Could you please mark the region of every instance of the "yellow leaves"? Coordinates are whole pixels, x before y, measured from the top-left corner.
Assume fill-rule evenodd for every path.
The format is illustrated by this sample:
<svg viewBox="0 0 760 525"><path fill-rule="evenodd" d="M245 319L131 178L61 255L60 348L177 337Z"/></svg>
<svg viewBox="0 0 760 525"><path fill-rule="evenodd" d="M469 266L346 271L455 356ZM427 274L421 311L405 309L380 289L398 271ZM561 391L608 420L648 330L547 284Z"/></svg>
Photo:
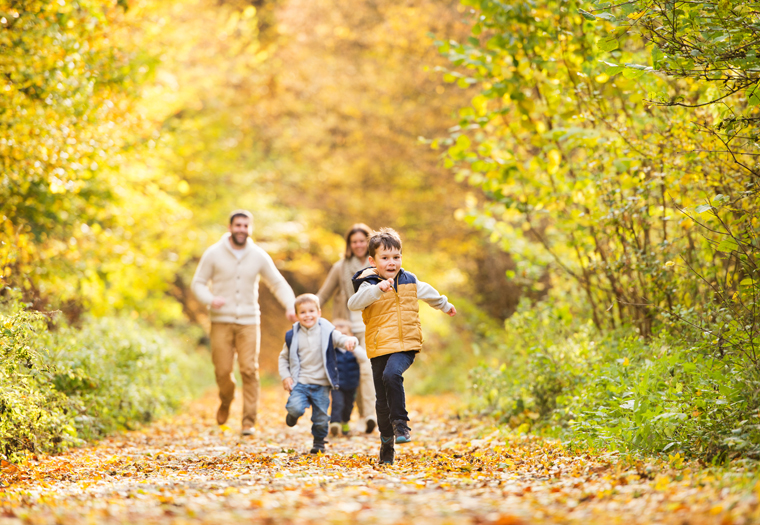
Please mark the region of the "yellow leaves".
<svg viewBox="0 0 760 525"><path fill-rule="evenodd" d="M603 83L607 82L608 81L610 77L605 73L601 73L595 77L596 82Z"/></svg>
<svg viewBox="0 0 760 525"><path fill-rule="evenodd" d="M659 491L664 491L668 489L672 480L668 476L664 475L660 475L655 478L654 490Z"/></svg>
<svg viewBox="0 0 760 525"><path fill-rule="evenodd" d="M49 185L50 191L53 194L61 194L66 193L67 189L66 183L57 177L53 176L51 181Z"/></svg>
<svg viewBox="0 0 760 525"><path fill-rule="evenodd" d="M19 467L3 459L0 459L0 471L4 474L14 474L19 472Z"/></svg>
<svg viewBox="0 0 760 525"><path fill-rule="evenodd" d="M473 97L471 102L472 106L475 110L479 116L483 116L487 114L488 110L488 103L489 99L482 95L478 95Z"/></svg>
<svg viewBox="0 0 760 525"><path fill-rule="evenodd" d="M547 155L548 161L547 171L552 174L557 173L562 157L561 153L555 149L551 149Z"/></svg>
<svg viewBox="0 0 760 525"><path fill-rule="evenodd" d="M673 455L668 454L668 462L672 468L677 469L683 469L684 457L679 454L681 453L677 453Z"/></svg>

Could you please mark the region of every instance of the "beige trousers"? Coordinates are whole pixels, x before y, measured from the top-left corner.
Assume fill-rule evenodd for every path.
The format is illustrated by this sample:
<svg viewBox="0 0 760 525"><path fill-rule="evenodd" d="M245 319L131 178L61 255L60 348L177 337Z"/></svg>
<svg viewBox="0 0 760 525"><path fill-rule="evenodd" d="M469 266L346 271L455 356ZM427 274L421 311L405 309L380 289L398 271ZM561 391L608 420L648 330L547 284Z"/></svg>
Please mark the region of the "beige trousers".
<svg viewBox="0 0 760 525"><path fill-rule="evenodd" d="M365 421L371 419L377 422L376 410L375 406L376 402L376 395L371 364L368 362L364 363L360 363L360 382L357 390L356 403L359 414ZM365 332L355 334L359 340L359 344L366 350L365 339Z"/></svg>
<svg viewBox="0 0 760 525"><path fill-rule="evenodd" d="M222 405L230 406L234 398L236 386L233 373L235 353L237 353L239 367L242 379L243 399L243 410L242 427L246 428L254 426L257 418L258 402L260 392L259 369L260 325L243 325L232 323L212 323L210 333L212 356L217 384L219 388L219 395Z"/></svg>

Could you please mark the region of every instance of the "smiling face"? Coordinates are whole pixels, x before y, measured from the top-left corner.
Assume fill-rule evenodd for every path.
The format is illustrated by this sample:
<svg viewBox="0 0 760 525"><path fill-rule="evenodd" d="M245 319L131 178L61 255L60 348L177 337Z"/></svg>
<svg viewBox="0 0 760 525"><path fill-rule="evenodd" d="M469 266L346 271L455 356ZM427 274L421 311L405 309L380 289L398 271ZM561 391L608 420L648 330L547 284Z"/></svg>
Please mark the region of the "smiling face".
<svg viewBox="0 0 760 525"><path fill-rule="evenodd" d="M245 246L250 232L250 220L248 217L240 216L236 216L230 224L229 226L229 230L231 234L230 240L235 248L241 248Z"/></svg>
<svg viewBox="0 0 760 525"><path fill-rule="evenodd" d="M370 263L376 266L379 275L384 279L395 278L401 268L402 262L402 256L401 252L398 248L392 247L387 248L381 245L376 251L374 257L370 255L369 259Z"/></svg>
<svg viewBox="0 0 760 525"><path fill-rule="evenodd" d="M351 235L349 243L352 254L359 259L363 259L366 257L368 249L368 239L366 235L362 232L356 232Z"/></svg>
<svg viewBox="0 0 760 525"><path fill-rule="evenodd" d="M321 315L321 310L314 302L305 302L298 305L296 309L296 316L301 326L306 329L313 327L317 322Z"/></svg>

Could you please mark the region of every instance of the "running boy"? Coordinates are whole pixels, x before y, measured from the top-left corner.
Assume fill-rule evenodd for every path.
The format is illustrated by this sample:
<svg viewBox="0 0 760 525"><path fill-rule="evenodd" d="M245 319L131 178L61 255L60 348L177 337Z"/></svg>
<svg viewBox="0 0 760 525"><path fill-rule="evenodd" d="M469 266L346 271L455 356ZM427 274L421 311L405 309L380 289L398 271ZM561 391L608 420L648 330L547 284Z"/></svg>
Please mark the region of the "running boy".
<svg viewBox="0 0 760 525"><path fill-rule="evenodd" d="M381 439L379 463L392 464L395 456L394 443L407 443L411 441L408 413L406 409L402 375L411 365L423 344L419 315L418 300L422 300L452 316L456 315L456 308L431 286L418 280L414 275L402 269L402 243L396 231L385 227L371 237L369 243L369 262L374 266L355 273L352 283L356 292L348 301L348 308L355 311L361 310L366 328L365 337L367 354L371 361L377 398L376 408Z"/></svg>
<svg viewBox="0 0 760 525"><path fill-rule="evenodd" d="M292 428L308 407L312 407L312 425L313 445L310 454L325 453L325 439L328 433L329 416L327 412L330 402L329 392L331 388L337 389L340 385L337 365L336 348L352 351L358 343L357 338L345 336L335 329L331 323L322 318L318 297L313 294L302 294L295 299L295 308L297 321L286 334L285 343L279 357L279 370L284 389L290 393L286 406L287 413L286 424Z"/></svg>

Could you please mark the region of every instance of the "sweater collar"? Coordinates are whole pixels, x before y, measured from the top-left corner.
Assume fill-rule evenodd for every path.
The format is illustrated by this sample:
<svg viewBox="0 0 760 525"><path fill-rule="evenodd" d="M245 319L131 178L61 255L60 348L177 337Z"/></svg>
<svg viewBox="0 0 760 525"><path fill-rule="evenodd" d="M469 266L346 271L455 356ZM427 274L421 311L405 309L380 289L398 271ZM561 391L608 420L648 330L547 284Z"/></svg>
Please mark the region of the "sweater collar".
<svg viewBox="0 0 760 525"><path fill-rule="evenodd" d="M311 328L307 328L300 324L300 328L302 332L308 336L313 336L314 334L319 332L321 328L319 322L316 322Z"/></svg>
<svg viewBox="0 0 760 525"><path fill-rule="evenodd" d="M231 233L229 232L224 233L220 242L224 245L229 252L234 255L236 251L238 253L243 252L244 256L249 253L254 244L251 238L248 236L245 247L241 250L235 250L232 246L230 241Z"/></svg>

